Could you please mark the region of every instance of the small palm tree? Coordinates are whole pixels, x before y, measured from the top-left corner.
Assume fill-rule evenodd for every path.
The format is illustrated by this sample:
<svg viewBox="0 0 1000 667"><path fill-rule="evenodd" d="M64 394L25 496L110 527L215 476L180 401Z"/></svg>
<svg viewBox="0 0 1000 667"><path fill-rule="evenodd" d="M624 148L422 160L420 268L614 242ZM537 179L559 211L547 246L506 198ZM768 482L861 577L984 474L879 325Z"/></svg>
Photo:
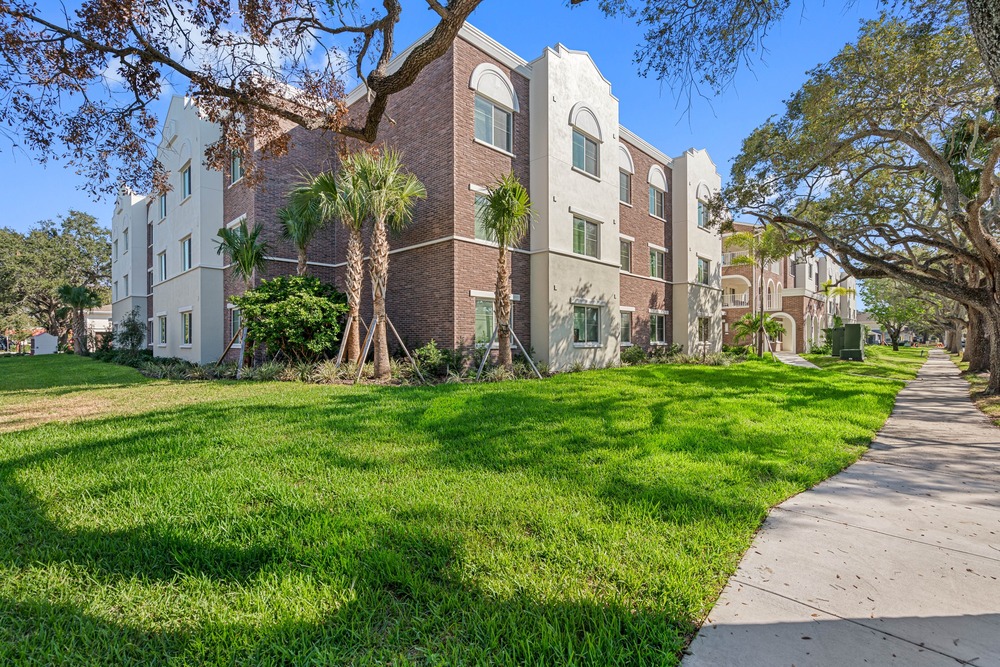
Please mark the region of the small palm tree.
<svg viewBox="0 0 1000 667"><path fill-rule="evenodd" d="M98 292L85 286L62 285L58 288L57 293L61 301L73 311L73 344L75 354L86 355L89 351L87 343L86 320L84 314L84 310L100 306L100 296Z"/></svg>
<svg viewBox="0 0 1000 667"><path fill-rule="evenodd" d="M745 339L762 340L765 335L773 341L785 333L784 327L777 319L766 313L748 313L734 323L732 328L737 344Z"/></svg>
<svg viewBox="0 0 1000 667"><path fill-rule="evenodd" d="M760 229L733 233L724 240L724 247L728 250L743 250L747 254L732 258L731 265L753 266L759 277L757 293L760 313L765 313L764 273L767 265L782 259L790 253L790 246L782 233L776 227L766 227ZM754 342L758 356L763 356L763 329L759 329ZM751 298L751 313L756 304Z"/></svg>
<svg viewBox="0 0 1000 667"><path fill-rule="evenodd" d="M855 293L854 289L848 288L833 282L832 280L827 280L821 286L821 291L825 296L825 304L827 313L829 313L829 304L832 298L850 295ZM842 326L843 322L842 317L838 309L838 313L834 314L834 326Z"/></svg>
<svg viewBox="0 0 1000 667"><path fill-rule="evenodd" d="M262 227L258 224L251 231L244 219L237 228L222 228L218 230L217 254L229 256L232 269L243 281L248 289L252 288L256 280L257 272L265 270L268 244L260 239ZM240 377L243 365L246 346L246 326L244 322L240 332L241 344L237 369L237 377ZM233 344L231 342L223 354L223 358Z"/></svg>
<svg viewBox="0 0 1000 667"><path fill-rule="evenodd" d="M363 188L373 222L370 257L370 268L373 296L374 316L377 320L374 335L374 378L384 379L390 376L388 345L386 330L386 296L389 262L388 229L400 230L412 219L412 211L417 199L426 198L426 190L419 180L412 174L405 172L400 154L393 149L376 155L367 153L359 154L357 160L359 181Z"/></svg>
<svg viewBox="0 0 1000 667"><path fill-rule="evenodd" d="M308 247L316 234L327 221L322 205L322 195L318 190L318 177L312 177L306 174L302 176L302 181L288 193L288 200L286 206L278 210L278 216L281 227L281 235L283 239L292 243L297 248L297 275L302 276L306 274L308 258Z"/></svg>
<svg viewBox="0 0 1000 667"><path fill-rule="evenodd" d="M497 281L495 290L498 349L498 363L509 370L513 368L510 339L510 320L511 304L510 271L508 247L517 245L528 231L532 217L532 205L528 192L512 172L498 179L485 196L485 204L479 212L484 227L498 243Z"/></svg>
<svg viewBox="0 0 1000 667"><path fill-rule="evenodd" d="M347 332L347 361L358 363L361 352L360 323L360 307L364 270L364 247L362 233L370 214L367 193L360 175L358 154L352 154L343 159L340 171L335 175L326 171L315 178L313 188L320 195L324 215L327 219L338 218L348 232L346 278L345 285L347 296L350 326Z"/></svg>

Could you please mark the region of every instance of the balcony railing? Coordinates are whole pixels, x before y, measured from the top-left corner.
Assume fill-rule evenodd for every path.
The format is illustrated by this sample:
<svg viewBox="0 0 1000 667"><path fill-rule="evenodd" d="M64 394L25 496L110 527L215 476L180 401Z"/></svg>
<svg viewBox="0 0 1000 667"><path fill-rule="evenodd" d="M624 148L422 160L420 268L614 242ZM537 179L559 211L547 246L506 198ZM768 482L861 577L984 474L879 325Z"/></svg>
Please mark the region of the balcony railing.
<svg viewBox="0 0 1000 667"><path fill-rule="evenodd" d="M739 257L744 257L748 254L744 251L736 251L734 252L729 252L723 253L722 264L724 266L729 266L733 265L735 259Z"/></svg>
<svg viewBox="0 0 1000 667"><path fill-rule="evenodd" d="M765 300L765 311L782 311L782 295L768 294Z"/></svg>
<svg viewBox="0 0 1000 667"><path fill-rule="evenodd" d="M723 301L722 308L745 308L749 307L749 293L737 294L727 294L729 293L723 295Z"/></svg>

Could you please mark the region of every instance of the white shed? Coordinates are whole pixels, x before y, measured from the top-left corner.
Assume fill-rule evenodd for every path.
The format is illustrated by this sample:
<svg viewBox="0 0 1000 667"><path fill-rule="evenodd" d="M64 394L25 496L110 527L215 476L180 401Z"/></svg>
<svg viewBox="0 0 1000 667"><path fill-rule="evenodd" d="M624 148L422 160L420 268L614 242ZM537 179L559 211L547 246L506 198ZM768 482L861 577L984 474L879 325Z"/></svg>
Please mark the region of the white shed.
<svg viewBox="0 0 1000 667"><path fill-rule="evenodd" d="M57 353L58 347L58 337L44 332L32 336L31 341L31 355L44 355Z"/></svg>

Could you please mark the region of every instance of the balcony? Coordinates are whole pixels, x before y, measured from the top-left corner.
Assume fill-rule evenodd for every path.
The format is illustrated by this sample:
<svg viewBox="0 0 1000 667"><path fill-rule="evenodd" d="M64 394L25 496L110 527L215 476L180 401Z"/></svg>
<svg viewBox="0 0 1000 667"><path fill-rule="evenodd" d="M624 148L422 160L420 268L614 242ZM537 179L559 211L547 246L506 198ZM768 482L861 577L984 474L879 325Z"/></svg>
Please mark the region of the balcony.
<svg viewBox="0 0 1000 667"><path fill-rule="evenodd" d="M765 311L781 311L782 309L783 300L781 295L771 293L766 296L765 303Z"/></svg>
<svg viewBox="0 0 1000 667"><path fill-rule="evenodd" d="M733 294L727 293L723 294L723 299L722 308L749 308L749 293L745 292L741 294Z"/></svg>
<svg viewBox="0 0 1000 667"><path fill-rule="evenodd" d="M722 266L730 266L734 265L734 259L741 257L746 257L747 253L744 251L737 251L733 252L729 252L723 253L722 260Z"/></svg>

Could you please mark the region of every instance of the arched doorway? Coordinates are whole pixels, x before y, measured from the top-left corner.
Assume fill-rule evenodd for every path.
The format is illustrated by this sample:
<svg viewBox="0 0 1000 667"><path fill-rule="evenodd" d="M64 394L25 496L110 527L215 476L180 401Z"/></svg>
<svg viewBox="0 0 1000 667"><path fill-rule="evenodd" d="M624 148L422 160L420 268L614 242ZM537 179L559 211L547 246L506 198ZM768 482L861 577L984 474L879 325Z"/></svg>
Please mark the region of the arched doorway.
<svg viewBox="0 0 1000 667"><path fill-rule="evenodd" d="M795 321L788 313L781 312L771 314L774 319L781 323L784 329L784 332L775 343L775 351L797 353L797 330Z"/></svg>

